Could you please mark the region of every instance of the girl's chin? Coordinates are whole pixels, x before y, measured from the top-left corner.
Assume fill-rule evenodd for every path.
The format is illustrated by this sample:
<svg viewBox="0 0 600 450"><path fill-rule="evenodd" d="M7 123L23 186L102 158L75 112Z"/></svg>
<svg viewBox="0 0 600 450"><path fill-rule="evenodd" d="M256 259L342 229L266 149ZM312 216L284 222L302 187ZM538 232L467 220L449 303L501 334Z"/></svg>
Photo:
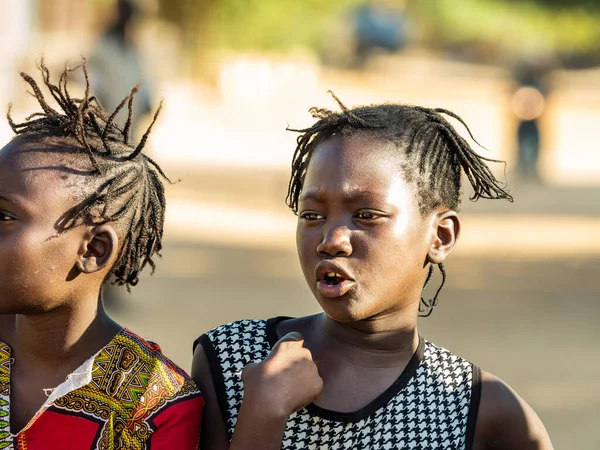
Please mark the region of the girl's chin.
<svg viewBox="0 0 600 450"><path fill-rule="evenodd" d="M349 301L337 301L325 298L326 299L319 299L319 302L323 311L328 317L337 322L344 323L351 323L360 321L369 318L369 312L365 309L359 307L361 306Z"/></svg>

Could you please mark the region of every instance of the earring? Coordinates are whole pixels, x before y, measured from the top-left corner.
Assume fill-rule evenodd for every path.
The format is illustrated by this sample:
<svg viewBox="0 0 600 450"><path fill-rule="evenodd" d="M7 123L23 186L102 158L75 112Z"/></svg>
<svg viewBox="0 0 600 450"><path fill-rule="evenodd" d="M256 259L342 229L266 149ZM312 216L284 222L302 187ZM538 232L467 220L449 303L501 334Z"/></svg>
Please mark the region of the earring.
<svg viewBox="0 0 600 450"><path fill-rule="evenodd" d="M446 279L446 272L444 267L442 263L438 263L438 267L442 276L442 280L440 285L436 292L435 296L429 300L425 300L422 296L419 305L419 317L426 317L430 316L434 308L437 306L439 299L438 297L441 290L445 283ZM424 290L428 284L432 276L433 272L433 265L430 265L429 272L424 284L423 289Z"/></svg>

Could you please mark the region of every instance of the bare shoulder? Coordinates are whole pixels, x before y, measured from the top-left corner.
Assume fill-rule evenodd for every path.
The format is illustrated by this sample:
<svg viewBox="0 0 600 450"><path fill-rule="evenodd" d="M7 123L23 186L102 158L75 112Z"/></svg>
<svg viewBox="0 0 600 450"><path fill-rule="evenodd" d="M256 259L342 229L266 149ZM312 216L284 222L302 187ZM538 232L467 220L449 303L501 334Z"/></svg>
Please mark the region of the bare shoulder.
<svg viewBox="0 0 600 450"><path fill-rule="evenodd" d="M503 381L490 373L482 372L482 386L481 397L475 435L475 443L474 448L478 450L500 450L504 449L541 450L552 450L553 446L546 430L540 419L532 408L514 391Z"/></svg>
<svg viewBox="0 0 600 450"><path fill-rule="evenodd" d="M302 334L306 337L310 330L314 328L316 322L321 314L315 314L315 315L299 317L297 318L290 318L282 320L278 323L276 329L278 338L283 336L291 332L298 332Z"/></svg>
<svg viewBox="0 0 600 450"><path fill-rule="evenodd" d="M225 423L218 399L209 361L202 344L198 344L194 351L191 374L192 378L203 393L205 404L203 419L201 438L201 448L204 450L227 450L229 447L229 440Z"/></svg>

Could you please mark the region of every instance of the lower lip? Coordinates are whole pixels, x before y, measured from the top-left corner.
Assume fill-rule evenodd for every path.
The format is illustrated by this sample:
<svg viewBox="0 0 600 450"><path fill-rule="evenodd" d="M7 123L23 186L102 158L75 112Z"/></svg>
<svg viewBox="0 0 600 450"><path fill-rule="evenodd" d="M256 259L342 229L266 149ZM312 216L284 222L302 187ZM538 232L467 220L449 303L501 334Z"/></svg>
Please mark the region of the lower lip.
<svg viewBox="0 0 600 450"><path fill-rule="evenodd" d="M323 281L318 281L317 286L319 293L325 297L332 298L336 298L340 297L344 295L355 285L355 281L346 280L336 285L331 285Z"/></svg>

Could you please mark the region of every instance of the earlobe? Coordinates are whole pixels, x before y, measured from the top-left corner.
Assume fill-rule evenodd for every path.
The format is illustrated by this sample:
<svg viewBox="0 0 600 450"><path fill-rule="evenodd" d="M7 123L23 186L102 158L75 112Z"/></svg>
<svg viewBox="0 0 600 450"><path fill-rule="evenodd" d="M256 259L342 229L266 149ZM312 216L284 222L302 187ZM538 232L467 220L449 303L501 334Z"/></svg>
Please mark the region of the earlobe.
<svg viewBox="0 0 600 450"><path fill-rule="evenodd" d="M460 221L458 215L455 211L447 211L437 214L435 219L433 240L428 253L429 262L433 264L440 264L444 262L447 256L451 253L455 246L460 233Z"/></svg>
<svg viewBox="0 0 600 450"><path fill-rule="evenodd" d="M117 254L118 246L118 237L113 227L109 225L100 225L90 230L82 244L79 257L77 261L76 266L79 272L90 274L103 270L113 262Z"/></svg>

